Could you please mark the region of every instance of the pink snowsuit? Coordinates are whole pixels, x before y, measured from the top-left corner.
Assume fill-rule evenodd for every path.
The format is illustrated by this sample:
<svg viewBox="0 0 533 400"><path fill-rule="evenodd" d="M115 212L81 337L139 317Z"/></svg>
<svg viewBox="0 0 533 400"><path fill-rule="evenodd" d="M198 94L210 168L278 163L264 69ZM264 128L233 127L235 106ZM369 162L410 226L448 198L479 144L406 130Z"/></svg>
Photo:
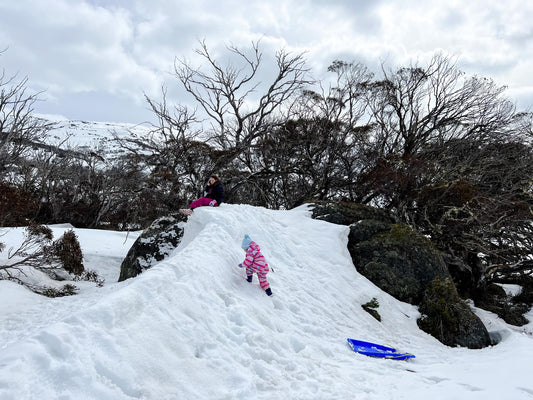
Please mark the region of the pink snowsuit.
<svg viewBox="0 0 533 400"><path fill-rule="evenodd" d="M218 206L217 201L213 199L205 197L201 197L201 198L194 200L189 206L190 209L193 209L204 206L209 206L213 201L213 206Z"/></svg>
<svg viewBox="0 0 533 400"><path fill-rule="evenodd" d="M241 265L246 268L246 273L248 277L252 276L254 272L257 273L259 280L261 288L265 290L269 288L269 284L266 278L266 275L269 271L269 266L264 257L260 251L259 245L252 240L247 250L245 259Z"/></svg>

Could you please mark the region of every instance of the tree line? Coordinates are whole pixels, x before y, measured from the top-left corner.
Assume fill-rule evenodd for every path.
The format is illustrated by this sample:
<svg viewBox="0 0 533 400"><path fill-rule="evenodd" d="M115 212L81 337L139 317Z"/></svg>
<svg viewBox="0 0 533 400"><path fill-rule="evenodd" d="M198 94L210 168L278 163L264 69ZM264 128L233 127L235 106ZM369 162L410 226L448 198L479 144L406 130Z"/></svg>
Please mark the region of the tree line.
<svg viewBox="0 0 533 400"><path fill-rule="evenodd" d="M27 94L25 79L0 75L0 226L9 226L36 223L69 222L78 227L125 229L141 229L161 215L173 213L201 194L205 177L217 172L223 179L229 203L248 203L275 209L287 209L315 200L355 202L388 209L397 219L427 236L442 251L450 268L469 269L476 279L467 286L480 288L488 282L516 282L532 273L533 223L533 117L531 112L519 110L505 95L505 88L484 77L463 74L451 57L438 53L426 64L415 63L395 69L383 64L379 72L373 72L361 63L336 60L328 67L328 81L313 80L303 54L293 54L280 49L271 60L265 60L258 42L245 50L229 46L224 58L217 59L201 41L196 52L203 62L198 68L181 59L175 59L174 74L177 84L189 94L194 106L170 103L164 87L159 98L145 98L157 121L145 135L115 138L123 153L112 161L95 152L82 152L59 145L50 147L47 139L54 129L54 124L33 117L33 105L39 95Z"/></svg>

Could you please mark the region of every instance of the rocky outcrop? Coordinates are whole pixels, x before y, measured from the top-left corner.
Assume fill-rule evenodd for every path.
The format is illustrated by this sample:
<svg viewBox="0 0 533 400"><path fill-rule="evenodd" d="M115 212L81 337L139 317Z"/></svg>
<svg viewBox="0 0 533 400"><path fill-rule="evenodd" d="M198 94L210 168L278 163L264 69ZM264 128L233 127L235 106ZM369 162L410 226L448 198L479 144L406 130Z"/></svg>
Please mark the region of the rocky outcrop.
<svg viewBox="0 0 533 400"><path fill-rule="evenodd" d="M429 240L402 224L386 224L378 221L366 220L350 226L348 248L355 266L357 270L383 290L400 300L415 305L419 304L424 294L425 287L438 276L445 277L450 276L442 257Z"/></svg>
<svg viewBox="0 0 533 400"><path fill-rule="evenodd" d="M405 224L395 223L388 211L359 204L320 202L313 205L312 217L334 223L350 226L348 246L354 265L359 272L383 290L398 299L431 311L431 315L423 314L421 325L431 334L447 345L480 348L491 344L487 330L481 321L472 311L468 305L461 300L453 283L443 256L427 238L413 230ZM434 308L434 302L450 302L450 296L435 300L435 294L428 296L428 288L436 281L445 281L452 284L447 288L456 300L449 309ZM430 329L433 321L448 321L444 332ZM449 311L453 310L453 318L449 318Z"/></svg>
<svg viewBox="0 0 533 400"><path fill-rule="evenodd" d="M448 277L449 274L441 254L428 239L402 224L396 224L390 214L385 210L361 204L324 202L317 202L313 207L312 217L334 223L350 226L348 249L357 270L383 290L402 301L418 305L422 299L426 285L433 281L436 276Z"/></svg>
<svg viewBox="0 0 533 400"><path fill-rule="evenodd" d="M445 279L438 277L431 284L426 287L423 299L419 307L422 317L417 321L418 325L421 329L435 337L440 341L445 344L452 347L459 346L475 349L486 347L492 344L490 336L486 328L481 321L472 311L467 303L459 297L455 286L450 277Z"/></svg>
<svg viewBox="0 0 533 400"><path fill-rule="evenodd" d="M145 270L151 267L154 263L162 260L169 255L172 250L177 247L180 242L183 235L183 228L187 217L180 214L176 214L170 216L162 217L156 220L146 229L142 233L134 243L122 263L120 271L119 282L136 276Z"/></svg>
<svg viewBox="0 0 533 400"><path fill-rule="evenodd" d="M313 203L312 218L322 220L341 225L350 225L362 220L370 220L391 223L395 221L390 214L385 210L357 203L339 202L330 202L322 201Z"/></svg>

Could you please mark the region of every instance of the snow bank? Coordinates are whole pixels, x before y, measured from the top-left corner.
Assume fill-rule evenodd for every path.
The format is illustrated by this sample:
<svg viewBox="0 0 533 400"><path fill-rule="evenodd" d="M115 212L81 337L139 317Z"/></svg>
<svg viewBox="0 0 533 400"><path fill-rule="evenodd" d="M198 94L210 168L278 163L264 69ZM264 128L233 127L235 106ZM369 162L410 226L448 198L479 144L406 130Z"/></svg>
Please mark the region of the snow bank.
<svg viewBox="0 0 533 400"><path fill-rule="evenodd" d="M0 395L2 399L299 399L498 399L503 396L514 399L530 399L533 395L529 366L533 352L531 326L514 330L488 312L482 315L485 321L497 321L495 328L506 333L503 342L497 346L480 350L446 347L416 327L418 312L415 307L395 300L356 272L346 248L348 228L311 219L306 206L290 211L273 211L251 206L223 204L220 208L200 208L189 218L182 242L170 257L139 276L120 283L108 282L103 288L86 287L79 296L56 299L44 299L8 282L0 281L0 300L12 302L1 309ZM119 257L128 251L119 242L125 234L113 232L77 230L82 244L94 258L89 263L93 269L114 267L118 278ZM245 257L240 242L246 232L260 245L267 260L274 270L268 276L274 296L268 298L260 288L256 278L251 285L244 278L244 271L236 266ZM353 353L346 342L347 337L386 344L415 354L417 358L408 362L370 358ZM381 324L360 307L374 297L378 298ZM23 322L8 325L21 311Z"/></svg>

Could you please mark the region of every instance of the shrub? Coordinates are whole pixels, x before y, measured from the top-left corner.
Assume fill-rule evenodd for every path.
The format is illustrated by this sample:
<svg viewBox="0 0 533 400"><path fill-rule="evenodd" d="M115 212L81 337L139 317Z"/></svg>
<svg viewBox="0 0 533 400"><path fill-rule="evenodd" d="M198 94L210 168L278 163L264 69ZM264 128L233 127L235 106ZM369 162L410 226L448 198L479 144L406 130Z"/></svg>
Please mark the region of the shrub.
<svg viewBox="0 0 533 400"><path fill-rule="evenodd" d="M378 300L374 297L368 302L362 305L362 308L366 311L376 319L381 322L381 317L377 310L376 310L379 306L379 304Z"/></svg>
<svg viewBox="0 0 533 400"><path fill-rule="evenodd" d="M65 232L61 238L53 243L54 252L59 258L64 269L68 272L78 276L84 272L84 267L82 262L83 256L80 244L74 231L72 229Z"/></svg>
<svg viewBox="0 0 533 400"><path fill-rule="evenodd" d="M74 295L77 293L78 289L75 285L69 284L65 284L62 288L58 289L49 287L45 287L35 291L47 297L52 297L50 298L69 296Z"/></svg>
<svg viewBox="0 0 533 400"><path fill-rule="evenodd" d="M30 223L26 229L28 237L35 238L35 240L39 240L39 243L52 241L53 237L53 234L51 229L47 226L33 223Z"/></svg>
<svg viewBox="0 0 533 400"><path fill-rule="evenodd" d="M77 281L83 281L94 282L96 283L98 287L102 287L105 283L105 279L100 277L96 271L92 270L86 270L80 275L75 277L74 280Z"/></svg>

